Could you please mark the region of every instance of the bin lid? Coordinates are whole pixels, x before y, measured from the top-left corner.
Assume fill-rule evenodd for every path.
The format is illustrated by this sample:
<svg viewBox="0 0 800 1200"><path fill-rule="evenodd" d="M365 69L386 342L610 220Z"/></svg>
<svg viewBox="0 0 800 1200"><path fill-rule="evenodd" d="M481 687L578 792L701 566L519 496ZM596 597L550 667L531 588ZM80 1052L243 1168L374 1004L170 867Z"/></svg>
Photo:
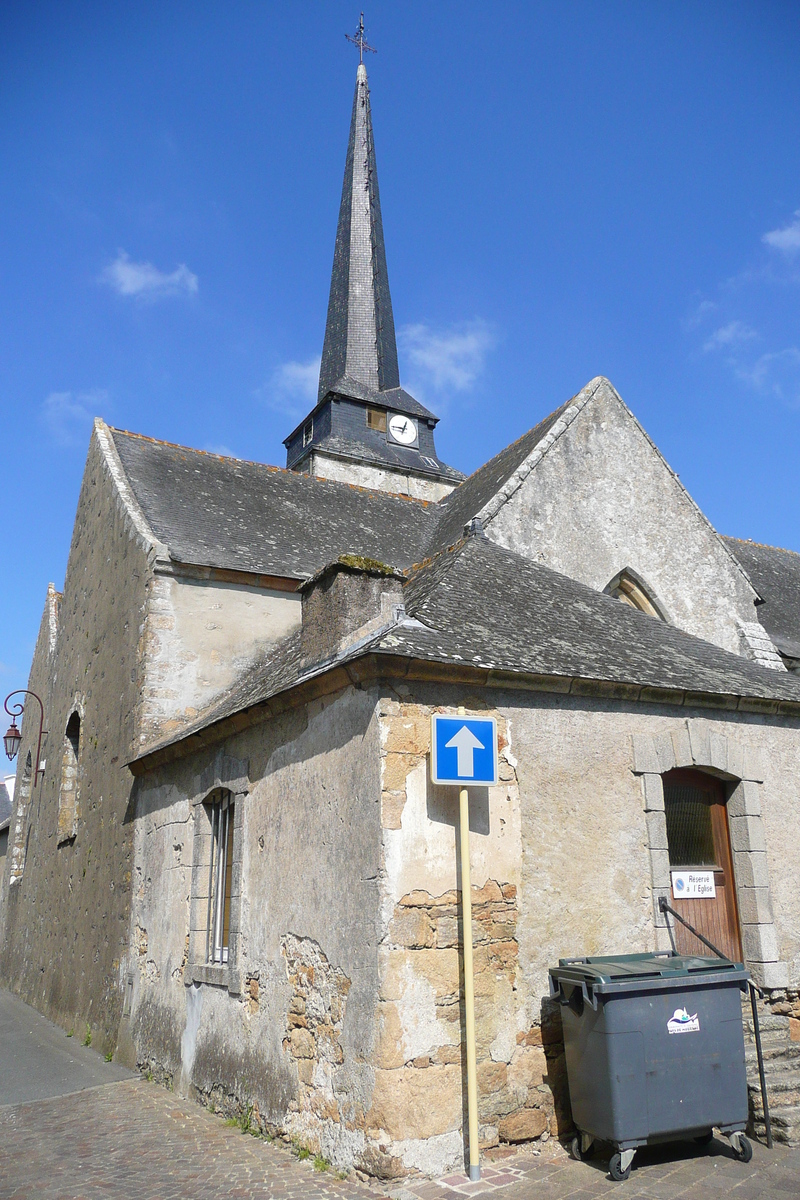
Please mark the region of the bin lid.
<svg viewBox="0 0 800 1200"><path fill-rule="evenodd" d="M750 976L743 964L711 956L687 956L666 952L607 956L591 956L561 959L557 967L550 968L550 974L554 981L584 982L590 987L604 991L637 981L666 985L690 978L697 982L715 975L721 977L716 982L729 981L741 986Z"/></svg>

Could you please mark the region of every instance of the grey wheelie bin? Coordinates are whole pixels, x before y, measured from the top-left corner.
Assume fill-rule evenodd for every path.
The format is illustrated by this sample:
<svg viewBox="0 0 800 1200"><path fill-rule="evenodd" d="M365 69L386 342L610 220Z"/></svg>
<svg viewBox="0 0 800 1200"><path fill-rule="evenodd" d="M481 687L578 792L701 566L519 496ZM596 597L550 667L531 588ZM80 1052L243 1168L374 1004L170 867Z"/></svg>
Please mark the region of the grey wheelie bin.
<svg viewBox="0 0 800 1200"><path fill-rule="evenodd" d="M740 994L750 978L743 965L717 958L681 956L669 953L562 959L550 972L550 995L560 1001L571 1108L578 1133L571 1149L577 1158L587 1156L595 1139L612 1143L616 1150L608 1168L613 1179L627 1179L636 1148L652 1142L692 1138L701 1143L711 1141L713 1126L728 1137L737 1157L748 1162L753 1150L743 1133L749 1116Z"/></svg>

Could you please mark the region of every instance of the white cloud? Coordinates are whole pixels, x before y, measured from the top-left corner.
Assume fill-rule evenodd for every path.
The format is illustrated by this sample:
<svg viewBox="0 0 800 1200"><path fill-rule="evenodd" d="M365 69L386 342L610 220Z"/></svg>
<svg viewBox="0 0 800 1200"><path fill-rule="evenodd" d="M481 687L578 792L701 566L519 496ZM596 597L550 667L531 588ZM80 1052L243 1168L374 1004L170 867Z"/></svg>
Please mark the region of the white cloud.
<svg viewBox="0 0 800 1200"><path fill-rule="evenodd" d="M305 362L288 361L276 368L266 385L256 390L256 395L267 407L291 417L301 417L316 404L321 360L318 356Z"/></svg>
<svg viewBox="0 0 800 1200"><path fill-rule="evenodd" d="M763 354L751 368L741 367L737 368L737 374L759 391L773 396L793 408L800 407L800 350L796 347L789 347L781 351Z"/></svg>
<svg viewBox="0 0 800 1200"><path fill-rule="evenodd" d="M763 243L788 254L793 254L800 250L800 208L794 214L795 219L788 225L782 228L767 232L762 237Z"/></svg>
<svg viewBox="0 0 800 1200"><path fill-rule="evenodd" d="M91 429L94 416L100 415L108 409L108 392L102 388L75 393L71 391L59 392L52 392L46 397L41 410L41 418L53 439L61 445L74 445L83 443Z"/></svg>
<svg viewBox="0 0 800 1200"><path fill-rule="evenodd" d="M215 455L225 457L237 459L238 457L226 444L208 444L203 447L204 451Z"/></svg>
<svg viewBox="0 0 800 1200"><path fill-rule="evenodd" d="M198 278L185 264L181 264L171 273L161 271L150 262L134 262L124 250L120 250L116 259L105 268L100 277L101 281L110 285L119 295L152 300L178 295L195 295L198 290Z"/></svg>
<svg viewBox="0 0 800 1200"><path fill-rule="evenodd" d="M703 347L704 351L713 351L740 344L758 337L758 332L739 320L735 320L719 328L708 338Z"/></svg>
<svg viewBox="0 0 800 1200"><path fill-rule="evenodd" d="M682 322L683 327L686 331L690 331L698 327L706 318L712 312L718 308L718 304L707 299L700 302L697 306Z"/></svg>
<svg viewBox="0 0 800 1200"><path fill-rule="evenodd" d="M421 323L408 325L399 330L399 340L413 374L420 378L423 392L428 386L437 392L469 390L484 369L487 353L495 346L496 339L489 325L480 318L443 329L434 328Z"/></svg>

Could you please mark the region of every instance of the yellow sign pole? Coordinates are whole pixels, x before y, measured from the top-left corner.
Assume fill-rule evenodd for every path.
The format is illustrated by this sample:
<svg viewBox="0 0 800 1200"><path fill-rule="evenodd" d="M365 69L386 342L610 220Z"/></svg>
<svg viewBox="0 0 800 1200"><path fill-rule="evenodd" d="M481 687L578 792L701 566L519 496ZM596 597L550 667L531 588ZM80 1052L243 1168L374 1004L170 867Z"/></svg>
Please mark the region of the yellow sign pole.
<svg viewBox="0 0 800 1200"><path fill-rule="evenodd" d="M467 1078L469 1149L469 1180L480 1180L478 1101L477 1093L473 955L469 827L469 794L467 788L461 788L459 821L462 897L463 951ZM465 716L465 708L459 707L459 716Z"/></svg>

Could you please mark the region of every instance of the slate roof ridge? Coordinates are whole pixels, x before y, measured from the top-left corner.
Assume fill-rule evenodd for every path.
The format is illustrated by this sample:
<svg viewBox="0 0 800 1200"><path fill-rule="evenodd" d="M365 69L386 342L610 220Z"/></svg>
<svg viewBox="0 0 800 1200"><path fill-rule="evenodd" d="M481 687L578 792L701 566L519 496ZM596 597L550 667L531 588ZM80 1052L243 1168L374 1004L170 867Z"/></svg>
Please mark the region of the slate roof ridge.
<svg viewBox="0 0 800 1200"><path fill-rule="evenodd" d="M800 552L791 549L787 547L776 546L769 543L762 543L752 539L740 538L733 535L718 534L725 542L735 542L744 545L773 551L784 554L790 554L796 557L800 558Z"/></svg>
<svg viewBox="0 0 800 1200"><path fill-rule="evenodd" d="M452 568L461 552L469 539L465 534L457 541L451 545L440 550L408 568L406 572L407 582L406 586L416 583L420 596L418 602L413 592L415 606L440 582L446 572ZM424 582L427 578L431 580L428 590L424 590ZM415 608L407 609L412 616Z"/></svg>
<svg viewBox="0 0 800 1200"><path fill-rule="evenodd" d="M236 463L257 468L266 472L297 480L346 488L355 491L386 496L420 505L427 508L436 508L438 502L397 492L389 492L383 489L366 487L362 485L296 471L292 469L249 459L223 455L189 446L110 426L104 426L112 435L117 434L157 446L212 458L224 463Z"/></svg>

